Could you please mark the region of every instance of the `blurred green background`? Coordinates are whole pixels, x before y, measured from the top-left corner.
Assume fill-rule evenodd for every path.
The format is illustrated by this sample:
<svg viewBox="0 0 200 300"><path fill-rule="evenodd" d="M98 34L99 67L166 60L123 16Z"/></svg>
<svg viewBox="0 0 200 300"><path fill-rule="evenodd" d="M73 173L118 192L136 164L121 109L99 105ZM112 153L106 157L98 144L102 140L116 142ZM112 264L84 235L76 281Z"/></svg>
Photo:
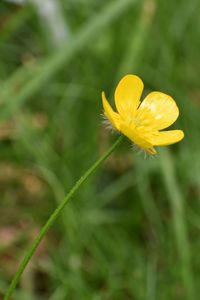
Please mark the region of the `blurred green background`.
<svg viewBox="0 0 200 300"><path fill-rule="evenodd" d="M116 84L123 75L130 73L139 75L145 83L144 95L150 91L157 90L167 93L175 99L180 109L180 117L173 127L185 130L185 138L181 143L158 150L159 156L146 158L131 149L131 143L127 140L80 189L43 241L21 279L12 299L21 300L49 299L54 300L78 299L107 300L135 299L162 300L174 299L197 300L200 292L200 160L199 152L200 112L200 57L200 0L165 1L159 0L114 0L110 1L74 0L54 0L6 1L0 0L0 242L0 300L4 294L26 249L31 243L50 214L73 184L116 138L102 124L101 90L105 90L111 102Z"/></svg>

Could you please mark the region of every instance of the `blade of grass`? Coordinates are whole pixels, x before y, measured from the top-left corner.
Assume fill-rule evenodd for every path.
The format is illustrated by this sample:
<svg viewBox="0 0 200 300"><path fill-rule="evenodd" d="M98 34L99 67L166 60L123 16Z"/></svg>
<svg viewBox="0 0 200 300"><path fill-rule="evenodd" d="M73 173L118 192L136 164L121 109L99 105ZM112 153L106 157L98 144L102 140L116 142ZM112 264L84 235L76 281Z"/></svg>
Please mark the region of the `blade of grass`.
<svg viewBox="0 0 200 300"><path fill-rule="evenodd" d="M154 17L155 7L155 1L153 0L144 0L141 9L141 11L137 25L134 29L134 26L133 29L132 34L129 41L130 41L122 61L119 67L119 68L118 74L120 78L125 73L131 73L136 70L137 70L140 64L147 35L151 27L151 24Z"/></svg>
<svg viewBox="0 0 200 300"><path fill-rule="evenodd" d="M91 43L93 38L103 31L103 29L124 13L128 8L137 1L131 0L118 0L112 2L103 9L99 14L94 16L74 37L68 40L66 45L65 45L57 52L47 59L41 62L37 72L30 81L25 84L22 89L15 93L8 93L4 99L6 106L1 109L0 118L7 118L19 108L31 96L41 88L43 84L49 80L54 74L67 65L76 54L85 46L90 42ZM12 91L12 86L7 86L8 91Z"/></svg>
<svg viewBox="0 0 200 300"><path fill-rule="evenodd" d="M46 34L46 36L49 41L51 48L57 49L58 48L62 46L67 41L69 36L70 36L70 31L69 27L66 22L61 8L60 1L48 0L43 0L42 2L39 0L29 0L35 8L36 11Z"/></svg>
<svg viewBox="0 0 200 300"><path fill-rule="evenodd" d="M89 176L97 170L97 169L110 155L122 142L124 138L123 136L120 136L112 146L94 163L74 185L62 201L49 217L47 221L44 225L28 251L26 252L24 257L20 264L18 269L12 281L4 298L4 300L9 300L12 295L19 280L27 265L31 259L41 241L46 234L49 229L53 224L56 220L61 212L62 212L66 205L72 197L82 184L86 181Z"/></svg>
<svg viewBox="0 0 200 300"><path fill-rule="evenodd" d="M190 255L190 250L187 231L187 226L185 222L185 214L183 204L183 196L179 187L178 183L176 179L175 171L172 156L167 149L162 149L160 157L160 161L164 183L168 194L170 204L173 217L174 229L177 246L178 253L180 257L182 268L182 276L184 284L186 295L185 299L190 300L195 300L194 282L193 273L192 274Z"/></svg>

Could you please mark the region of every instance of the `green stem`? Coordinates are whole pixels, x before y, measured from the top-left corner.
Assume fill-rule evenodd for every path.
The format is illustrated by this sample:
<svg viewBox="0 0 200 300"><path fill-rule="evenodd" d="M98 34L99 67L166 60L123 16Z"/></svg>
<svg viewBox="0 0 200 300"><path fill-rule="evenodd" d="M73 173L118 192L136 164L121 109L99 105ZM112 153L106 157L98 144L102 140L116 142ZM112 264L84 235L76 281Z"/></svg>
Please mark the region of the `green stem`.
<svg viewBox="0 0 200 300"><path fill-rule="evenodd" d="M18 269L10 285L4 298L4 300L9 300L20 278L26 267L36 250L41 241L47 232L64 208L68 202L79 188L87 179L100 165L102 162L106 160L115 149L122 141L124 137L120 136L110 148L95 162L75 184L68 193L58 207L54 210L36 238L30 248L26 253L20 264Z"/></svg>

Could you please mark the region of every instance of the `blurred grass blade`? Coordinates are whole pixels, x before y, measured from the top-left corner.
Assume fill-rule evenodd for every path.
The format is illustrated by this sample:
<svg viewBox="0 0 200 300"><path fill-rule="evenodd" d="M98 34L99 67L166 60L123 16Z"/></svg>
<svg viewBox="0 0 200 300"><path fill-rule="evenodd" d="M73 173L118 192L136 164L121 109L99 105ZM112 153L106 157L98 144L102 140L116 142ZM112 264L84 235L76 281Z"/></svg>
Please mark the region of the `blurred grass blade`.
<svg viewBox="0 0 200 300"><path fill-rule="evenodd" d="M137 69L140 65L141 57L142 59L143 50L145 47L147 35L151 27L152 19L153 21L156 5L156 4L154 0L144 0L142 4L140 16L136 27L133 26L132 35L130 36L129 43L127 46L127 51L126 51L123 59L119 67L119 72L118 70L119 77L123 76L126 73L135 73L135 68L137 71Z"/></svg>
<svg viewBox="0 0 200 300"><path fill-rule="evenodd" d="M29 1L35 8L46 33L46 35L51 45L54 49L60 48L69 39L70 31L67 25L63 15L60 3L60 0L55 1L53 0L29 0Z"/></svg>
<svg viewBox="0 0 200 300"><path fill-rule="evenodd" d="M43 84L57 72L68 64L73 57L85 46L89 43L91 43L93 38L97 37L104 29L107 26L113 21L118 18L132 5L137 1L130 0L123 0L125 1L118 0L113 2L105 7L99 14L94 16L74 37L68 40L66 45L63 46L60 50L44 61L39 64L38 72L16 93L12 92L11 93L8 91L13 91L12 86L8 85L5 92L6 96L3 97L5 108L2 107L0 117L3 118L7 118L19 108L31 96L41 88Z"/></svg>
<svg viewBox="0 0 200 300"><path fill-rule="evenodd" d="M20 264L18 269L15 274L8 289L6 294L5 295L4 300L9 300L13 293L19 280L27 265L31 259L39 245L42 240L50 228L54 223L69 201L80 187L88 178L91 175L95 172L98 168L112 153L122 142L124 140L124 136L119 136L117 140L101 155L99 159L98 159L93 163L91 167L89 167L85 173L80 177L69 191L64 198L57 207L51 214L35 239L30 247L26 252Z"/></svg>
<svg viewBox="0 0 200 300"><path fill-rule="evenodd" d="M194 295L195 295L194 290L194 280L191 267L190 255L190 251L186 224L185 219L183 203L183 196L179 187L176 177L174 168L174 164L170 152L166 149L162 149L160 157L160 161L162 169L163 176L164 182L168 195L173 216L175 236L177 244L178 254L179 254L182 266L182 275L185 289L186 293L186 298L184 299L192 300L196 299Z"/></svg>

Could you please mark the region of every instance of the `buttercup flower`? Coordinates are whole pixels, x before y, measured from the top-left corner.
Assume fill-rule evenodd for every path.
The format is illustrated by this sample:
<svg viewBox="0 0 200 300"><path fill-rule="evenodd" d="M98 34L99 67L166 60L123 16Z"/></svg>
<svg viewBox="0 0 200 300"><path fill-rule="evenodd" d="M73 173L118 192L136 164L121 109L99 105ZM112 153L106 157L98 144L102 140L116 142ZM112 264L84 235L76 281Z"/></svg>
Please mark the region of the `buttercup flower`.
<svg viewBox="0 0 200 300"><path fill-rule="evenodd" d="M157 91L149 93L141 103L140 100L144 85L141 79L135 75L127 75L122 78L117 87L114 94L116 108L118 112L114 112L107 100L103 91L102 94L102 99L104 111L106 116L111 123L113 127L126 136L135 144L150 154L156 154L155 146L166 146L178 142L183 139L184 135L182 130L159 131L168 127L175 122L179 114L179 110L174 100L168 95Z"/></svg>

